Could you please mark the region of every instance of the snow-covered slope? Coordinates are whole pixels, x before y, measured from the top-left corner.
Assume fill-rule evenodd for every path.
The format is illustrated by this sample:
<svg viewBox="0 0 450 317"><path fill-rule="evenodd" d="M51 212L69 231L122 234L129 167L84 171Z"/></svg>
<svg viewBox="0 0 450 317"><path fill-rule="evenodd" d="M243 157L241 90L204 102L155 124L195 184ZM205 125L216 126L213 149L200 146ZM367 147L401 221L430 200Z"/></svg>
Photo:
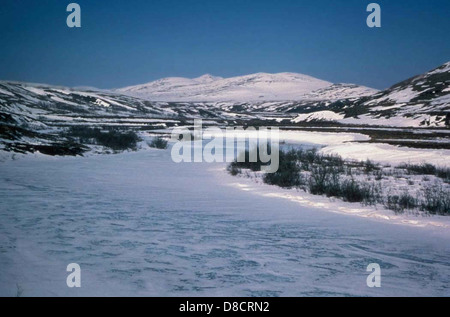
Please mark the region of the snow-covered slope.
<svg viewBox="0 0 450 317"><path fill-rule="evenodd" d="M333 85L323 88L314 91L310 93L305 95L303 98L307 100L330 100L334 101L342 99L355 98L373 95L378 92L378 90L371 88L366 87L353 84L333 84Z"/></svg>
<svg viewBox="0 0 450 317"><path fill-rule="evenodd" d="M77 89L39 84L34 84L14 82L0 82L0 114L11 117L11 121L24 122L39 122L39 125L58 122L68 124L95 118L99 121L108 121L108 118L128 117L167 118L175 116L177 114L160 104L152 103L140 99L105 91L90 89Z"/></svg>
<svg viewBox="0 0 450 317"><path fill-rule="evenodd" d="M347 124L405 127L444 126L446 117L450 112L450 61L440 67L421 75L409 79L399 83L386 90L366 95L365 90L361 87L350 88L355 97L361 91L359 98L346 98L345 95L351 95L348 91L349 87L335 85L309 94L309 96L330 100L335 99L335 102L318 104L313 107L303 107L291 108L300 113L307 113L308 115L301 115L293 119L292 122L325 121L337 121ZM326 116L322 115L324 110L336 113L336 115L332 115L328 112Z"/></svg>
<svg viewBox="0 0 450 317"><path fill-rule="evenodd" d="M323 111L319 111L311 113L301 114L299 115L294 119L291 121L295 123L302 122L310 122L331 121L336 121L340 120L344 117L343 116L339 114L332 111L329 111L325 110Z"/></svg>
<svg viewBox="0 0 450 317"><path fill-rule="evenodd" d="M450 113L450 61L437 68L424 74L417 76L399 83L384 91L375 94L352 103L346 110L348 119L342 122L355 122L355 116L357 121L362 124L374 124L398 126L443 126L447 114Z"/></svg>
<svg viewBox="0 0 450 317"><path fill-rule="evenodd" d="M114 93L90 89L74 89L47 85L12 82L0 82L0 150L4 149L16 151L27 151L31 149L41 149L45 147L63 148L62 153L79 154L79 148L74 147L64 135L64 127L77 126L118 127L124 128L161 126L165 128L168 123L174 124L178 121L170 119L180 115L172 110L167 104L157 104L135 98Z"/></svg>
<svg viewBox="0 0 450 317"><path fill-rule="evenodd" d="M145 84L118 89L117 92L154 101L195 101L199 102L236 101L244 102L257 101L277 101L315 99L326 99L330 97L334 100L340 98L357 97L374 93L377 91L367 88L354 85L337 85L305 75L293 73L280 73L276 74L258 73L250 75L228 78L215 77L210 75L206 75L193 79L175 77L162 79Z"/></svg>

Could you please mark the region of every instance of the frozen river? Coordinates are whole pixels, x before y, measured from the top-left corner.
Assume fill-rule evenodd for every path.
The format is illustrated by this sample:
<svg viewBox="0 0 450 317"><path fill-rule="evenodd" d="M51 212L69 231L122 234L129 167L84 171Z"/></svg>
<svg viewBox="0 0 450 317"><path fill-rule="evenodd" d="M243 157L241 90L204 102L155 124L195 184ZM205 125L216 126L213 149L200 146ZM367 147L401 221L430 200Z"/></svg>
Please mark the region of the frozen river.
<svg viewBox="0 0 450 317"><path fill-rule="evenodd" d="M17 290L24 296L79 296L88 295L171 296L314 296L395 295L406 296L429 295L450 296L450 233L445 229L392 224L354 216L331 213L317 207L303 207L290 200L259 195L229 184L240 181L224 173L220 164L176 164L171 161L169 151L150 150L117 155L74 158L31 157L0 163L0 295L16 296ZM66 286L66 265L77 262L81 267L81 289L71 289ZM382 288L368 288L366 267L371 263L381 264Z"/></svg>

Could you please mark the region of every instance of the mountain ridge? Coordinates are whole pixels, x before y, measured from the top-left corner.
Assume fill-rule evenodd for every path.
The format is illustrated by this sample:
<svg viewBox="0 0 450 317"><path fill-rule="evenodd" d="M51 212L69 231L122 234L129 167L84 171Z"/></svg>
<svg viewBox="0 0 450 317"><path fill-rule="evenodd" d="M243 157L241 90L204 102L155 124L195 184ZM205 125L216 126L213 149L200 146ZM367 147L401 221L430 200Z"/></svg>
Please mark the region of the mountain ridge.
<svg viewBox="0 0 450 317"><path fill-rule="evenodd" d="M73 127L145 131L163 129L192 124L193 119L200 118L207 120L209 124L226 125L253 124L271 126L307 126L313 124L320 125L324 123L342 128L344 126L371 127L443 128L450 114L450 61L428 72L403 81L385 90L366 95L363 88L361 96L350 97L350 92L361 91L361 86L349 84L328 84L302 95L302 100L296 101L283 100L277 101L223 101L201 102L151 101L115 92L88 88L71 88L41 84L0 81L0 150L16 152L43 151L50 153L69 153L76 154L84 151L82 145L73 146L73 138L67 135ZM264 86L271 77L264 74L257 74L230 80L233 83L239 82L255 84L263 82ZM196 81L202 86L226 80L208 75L188 80L188 82ZM177 78L168 81L177 85L186 80ZM281 78L288 79L296 74L284 73ZM296 77L306 82L309 77ZM163 79L159 84L167 84Z"/></svg>
<svg viewBox="0 0 450 317"><path fill-rule="evenodd" d="M130 86L113 90L113 91L131 96L153 101L192 102L242 101L286 101L303 100L314 96L310 94L315 91L336 85L330 82L315 78L311 76L297 73L285 72L273 74L261 72L258 73L227 78L217 77L208 74L192 79L180 77L169 77L156 80L145 84ZM362 86L355 85L347 86L347 91L341 91L341 98L359 97L372 94L378 90Z"/></svg>
<svg viewBox="0 0 450 317"><path fill-rule="evenodd" d="M354 101L344 103L347 110L341 109L337 111L345 115L347 119L342 121L345 123L352 123L356 120L362 124L404 126L442 126L445 122L446 116L450 111L450 61L429 71L402 81L385 90L376 93L370 96L364 97ZM342 109L342 104L338 106Z"/></svg>

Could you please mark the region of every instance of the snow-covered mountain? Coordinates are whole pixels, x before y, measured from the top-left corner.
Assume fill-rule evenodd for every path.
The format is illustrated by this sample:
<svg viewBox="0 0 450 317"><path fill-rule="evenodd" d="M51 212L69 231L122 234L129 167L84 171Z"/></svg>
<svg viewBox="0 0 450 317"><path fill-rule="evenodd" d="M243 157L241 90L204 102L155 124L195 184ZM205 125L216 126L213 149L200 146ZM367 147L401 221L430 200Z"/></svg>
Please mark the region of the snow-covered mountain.
<svg viewBox="0 0 450 317"><path fill-rule="evenodd" d="M304 100L325 100L334 101L342 99L358 98L375 94L379 90L377 90L363 86L352 84L335 84L319 89L305 95L303 97Z"/></svg>
<svg viewBox="0 0 450 317"><path fill-rule="evenodd" d="M401 82L385 90L367 97L361 98L355 101L343 103L339 102L331 107L338 112L345 114L346 119L341 122L350 123L401 126L443 126L446 117L450 112L450 61L432 70ZM345 103L345 110L342 109Z"/></svg>
<svg viewBox="0 0 450 317"><path fill-rule="evenodd" d="M224 78L207 75L192 79L175 77L161 79L145 84L117 89L116 92L153 101L189 102L205 102L230 101L247 102L262 101L315 100L334 100L346 98L365 96L375 93L376 90L355 85L347 85L343 84L337 85L310 76L293 73L280 73L276 74L259 73L250 75L228 78Z"/></svg>
<svg viewBox="0 0 450 317"><path fill-rule="evenodd" d="M169 78L143 85L116 91L105 91L92 88L70 88L39 84L12 82L0 82L0 149L15 151L31 151L35 150L66 154L80 153L80 144L74 146L67 132L72 126L97 127L104 129L139 130L144 131L188 124L195 118L207 119L210 125L241 125L249 122L266 125L279 124L284 126L332 122L362 126L371 125L402 127L444 126L446 117L450 112L450 62L431 71L404 81L384 91L377 92L369 88L347 84L333 84L298 74L259 74L227 79L206 75L195 79ZM186 98L201 99L209 97L220 101L153 101L131 96L129 94L146 96L150 90L165 98ZM251 100L253 96L264 96L259 100ZM250 98L244 101L233 100L233 96L237 99Z"/></svg>
<svg viewBox="0 0 450 317"><path fill-rule="evenodd" d="M39 151L43 153L72 154L80 154L82 150L81 144L75 144L63 135L68 127L79 126L89 126L128 129L139 127L153 126L163 128L178 121L169 120L173 117L179 117L178 113L174 112L165 104L153 104L147 101L131 97L89 88L74 89L47 85L12 82L0 82L0 149L18 152Z"/></svg>

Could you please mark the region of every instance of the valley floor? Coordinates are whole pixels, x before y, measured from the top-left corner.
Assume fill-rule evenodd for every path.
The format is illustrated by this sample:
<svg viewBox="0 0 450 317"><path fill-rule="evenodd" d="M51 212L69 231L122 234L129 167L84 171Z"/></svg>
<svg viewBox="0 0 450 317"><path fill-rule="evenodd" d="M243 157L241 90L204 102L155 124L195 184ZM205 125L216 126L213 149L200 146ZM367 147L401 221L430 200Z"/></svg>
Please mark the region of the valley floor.
<svg viewBox="0 0 450 317"><path fill-rule="evenodd" d="M450 296L450 234L448 218L400 216L363 208L359 205L334 202L329 199L258 184L251 180L233 177L225 173L226 164L174 164L169 151L149 149L116 155L94 155L86 157L54 157L30 155L0 162L0 296L95 296L99 295L152 296L379 296ZM66 285L68 263L78 263L82 270L82 288L70 290ZM382 288L366 287L367 267L370 263L381 264Z"/></svg>

